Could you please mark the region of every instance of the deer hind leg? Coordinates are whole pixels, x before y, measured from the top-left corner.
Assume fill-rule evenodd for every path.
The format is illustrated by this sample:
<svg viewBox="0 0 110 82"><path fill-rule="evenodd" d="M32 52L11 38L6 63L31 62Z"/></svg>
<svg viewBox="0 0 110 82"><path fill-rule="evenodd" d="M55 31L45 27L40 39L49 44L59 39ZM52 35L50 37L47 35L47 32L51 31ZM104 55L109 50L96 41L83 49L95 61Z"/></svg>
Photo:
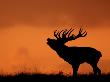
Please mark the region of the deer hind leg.
<svg viewBox="0 0 110 82"><path fill-rule="evenodd" d="M101 71L98 67L97 64L91 64L91 65L93 69L94 75L101 75Z"/></svg>
<svg viewBox="0 0 110 82"><path fill-rule="evenodd" d="M97 66L98 75L101 75L101 71Z"/></svg>

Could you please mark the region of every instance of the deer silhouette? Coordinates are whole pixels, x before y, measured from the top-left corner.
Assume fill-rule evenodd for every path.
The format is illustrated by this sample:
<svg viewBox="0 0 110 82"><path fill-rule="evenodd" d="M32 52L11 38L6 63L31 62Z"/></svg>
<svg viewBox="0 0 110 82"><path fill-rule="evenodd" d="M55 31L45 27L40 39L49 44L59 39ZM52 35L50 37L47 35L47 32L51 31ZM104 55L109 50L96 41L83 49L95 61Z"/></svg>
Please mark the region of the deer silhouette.
<svg viewBox="0 0 110 82"><path fill-rule="evenodd" d="M72 28L68 30L67 29L59 31L55 30L54 33L54 37L55 35L56 39L52 39L48 38L47 40L47 44L54 50L55 50L57 54L67 62L72 65L73 71L73 76L77 76L77 72L80 65L81 64L85 62L91 65L93 69L94 75L99 75L101 74L101 70L98 68L97 64L100 58L101 56L102 58L101 52L95 49L96 48L86 47L76 47L72 46L74 47L69 47L65 45L65 43L72 40L76 40L77 38L84 37L88 34L87 33L85 30L84 33L82 28L81 27L78 34L77 35L73 34L70 33L72 33L74 29Z"/></svg>

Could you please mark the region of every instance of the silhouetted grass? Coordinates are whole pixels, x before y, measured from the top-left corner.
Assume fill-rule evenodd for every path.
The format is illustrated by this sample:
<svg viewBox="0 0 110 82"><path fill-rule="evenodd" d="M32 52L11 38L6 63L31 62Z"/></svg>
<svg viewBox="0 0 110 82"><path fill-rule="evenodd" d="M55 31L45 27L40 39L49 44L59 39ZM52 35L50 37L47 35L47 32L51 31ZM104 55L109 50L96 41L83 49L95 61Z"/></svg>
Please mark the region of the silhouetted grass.
<svg viewBox="0 0 110 82"><path fill-rule="evenodd" d="M100 76L93 76L93 74L86 75L85 73L84 75L82 74L78 75L78 77L66 76L65 76L61 74L55 74L57 75L52 74L48 75L44 74L28 74L20 73L22 74L18 74L13 76L10 75L6 76L0 76L0 81L46 81L44 82L51 81L68 81L66 82L71 81L82 81L80 82L85 81L110 81L110 73L108 74L103 74Z"/></svg>

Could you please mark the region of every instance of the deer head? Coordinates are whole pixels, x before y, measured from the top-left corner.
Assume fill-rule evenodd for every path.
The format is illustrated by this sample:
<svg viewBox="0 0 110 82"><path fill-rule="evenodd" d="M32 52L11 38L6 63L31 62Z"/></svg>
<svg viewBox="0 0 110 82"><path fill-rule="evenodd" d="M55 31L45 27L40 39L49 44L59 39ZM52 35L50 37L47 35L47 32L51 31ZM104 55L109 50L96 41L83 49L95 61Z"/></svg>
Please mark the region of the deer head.
<svg viewBox="0 0 110 82"><path fill-rule="evenodd" d="M54 37L55 35L56 39L52 39L48 38L47 41L47 43L51 48L55 50L62 47L62 45L63 47L65 43L69 41L74 40L80 37L84 37L88 34L87 33L85 30L84 33L82 28L81 27L78 34L76 35L70 33L72 33L74 29L70 28L72 29L67 30L67 29L59 31L55 30L54 33Z"/></svg>

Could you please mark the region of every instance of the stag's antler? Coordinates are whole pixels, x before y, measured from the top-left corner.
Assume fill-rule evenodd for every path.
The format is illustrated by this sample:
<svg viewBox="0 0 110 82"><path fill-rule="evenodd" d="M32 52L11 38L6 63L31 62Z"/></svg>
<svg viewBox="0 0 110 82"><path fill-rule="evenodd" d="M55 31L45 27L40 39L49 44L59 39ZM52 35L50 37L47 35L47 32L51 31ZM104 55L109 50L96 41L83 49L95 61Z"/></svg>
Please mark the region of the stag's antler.
<svg viewBox="0 0 110 82"><path fill-rule="evenodd" d="M58 39L64 39L65 37L65 39L69 38L71 33L74 29L70 28L72 29L66 30L68 29L62 30L60 32L56 30L54 32L54 36ZM67 36L68 34L68 38ZM61 36L61 34L62 34L62 35Z"/></svg>
<svg viewBox="0 0 110 82"><path fill-rule="evenodd" d="M85 30L84 33L82 28L80 28L79 33L79 34L75 36L74 34L73 38L74 36L74 40L80 37L84 37L88 34L87 33Z"/></svg>
<svg viewBox="0 0 110 82"><path fill-rule="evenodd" d="M67 29L63 30L60 31L60 32L56 30L54 32L54 36L59 40L64 40L62 41L67 42L73 40L74 40L80 37L84 37L88 34L87 33L86 31L82 32L84 30L81 28L80 27L79 34L77 35L72 34L71 36L71 32L72 33L74 29L72 28L68 30ZM62 35L61 36L61 34L62 34Z"/></svg>

